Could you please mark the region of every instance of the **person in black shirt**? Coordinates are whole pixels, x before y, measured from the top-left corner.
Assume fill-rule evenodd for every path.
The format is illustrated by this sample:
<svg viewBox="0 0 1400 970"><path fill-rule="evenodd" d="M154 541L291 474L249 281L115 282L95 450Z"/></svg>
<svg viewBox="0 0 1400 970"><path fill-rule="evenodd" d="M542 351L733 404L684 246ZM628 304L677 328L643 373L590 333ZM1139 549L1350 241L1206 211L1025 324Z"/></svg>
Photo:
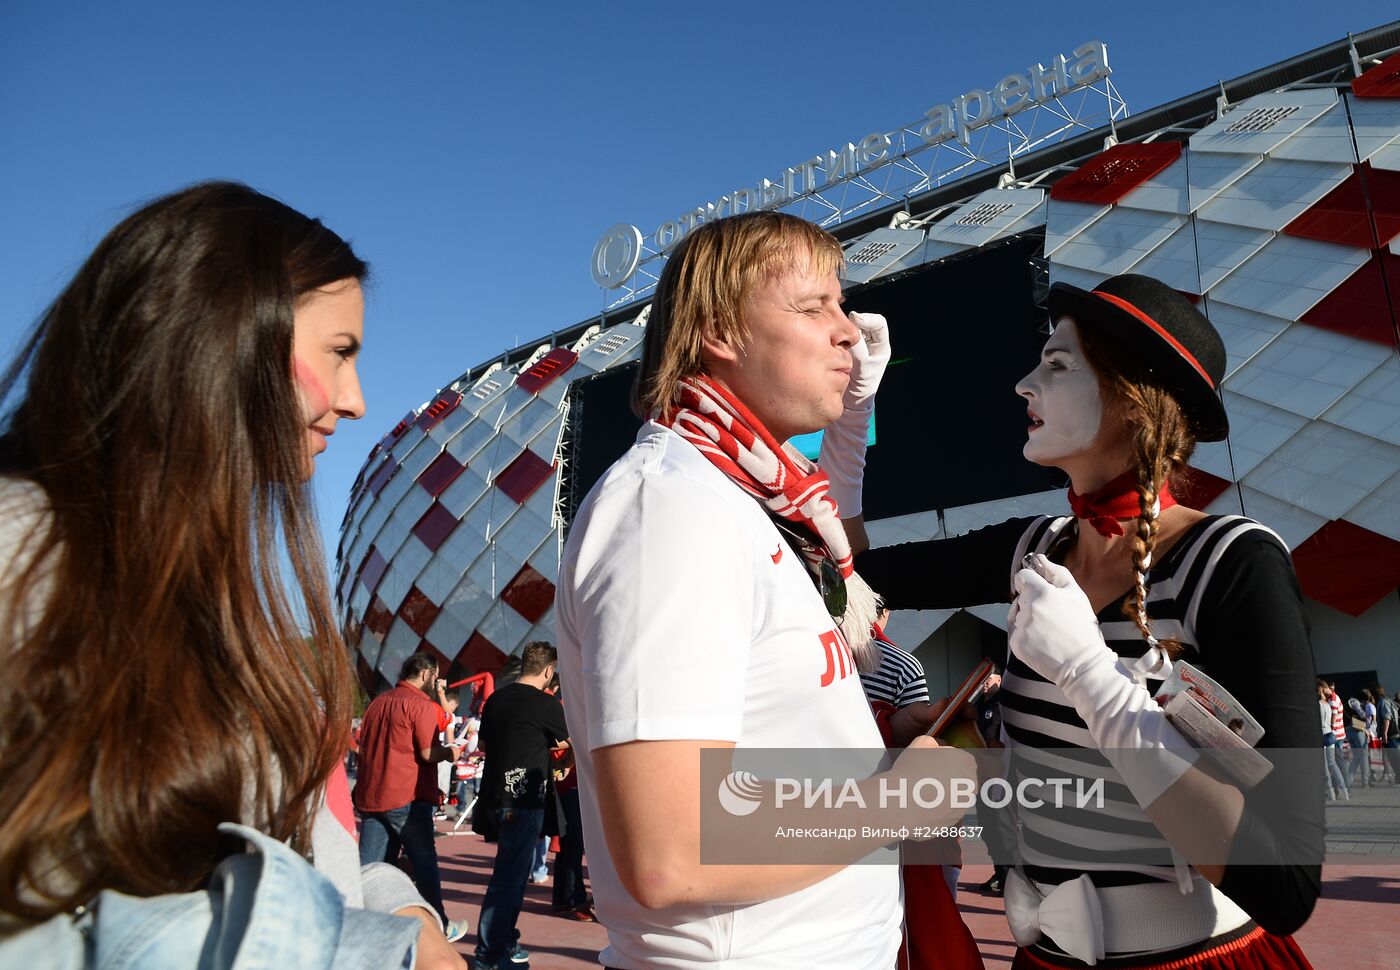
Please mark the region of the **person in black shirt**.
<svg viewBox="0 0 1400 970"><path fill-rule="evenodd" d="M562 704L543 689L553 680L557 666L557 650L548 643L537 641L524 646L520 680L495 692L483 706L478 743L486 755L479 799L473 818L473 830L497 842L497 853L481 909L474 967L480 970L528 962L528 952L518 945L519 931L515 928L540 834L558 832L552 781L551 750L568 745Z"/></svg>

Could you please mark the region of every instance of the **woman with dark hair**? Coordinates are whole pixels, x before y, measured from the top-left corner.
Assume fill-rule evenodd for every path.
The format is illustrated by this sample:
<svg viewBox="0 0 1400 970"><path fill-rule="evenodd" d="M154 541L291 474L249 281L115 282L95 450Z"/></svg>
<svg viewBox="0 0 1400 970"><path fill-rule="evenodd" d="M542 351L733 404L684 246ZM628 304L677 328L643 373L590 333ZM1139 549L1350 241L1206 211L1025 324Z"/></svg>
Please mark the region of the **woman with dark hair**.
<svg viewBox="0 0 1400 970"><path fill-rule="evenodd" d="M1012 771L1078 770L1104 780L1107 801L1100 810L1021 806L1016 851L1020 865L1007 874L1006 909L1019 945L1014 967L1308 967L1290 934L1305 922L1319 893L1323 827L1321 796L1313 785L1302 795L1291 771L1276 770L1247 792L1201 769L1197 752L1166 719L1153 696L1175 660L1187 660L1221 682L1261 723L1271 747L1317 749L1315 678L1299 592L1288 551L1271 531L1241 516L1208 515L1177 504L1170 485L1180 482L1196 440L1223 440L1228 425L1219 394L1226 353L1214 328L1184 297L1155 279L1123 274L1091 292L1056 283L1048 299L1055 328L1038 365L1015 389L1029 404L1028 460L1062 469L1071 480L1071 515L1013 520L956 538L882 548L858 556L857 568L894 609L946 608L1012 600L1008 664L999 696Z"/></svg>
<svg viewBox="0 0 1400 970"><path fill-rule="evenodd" d="M391 872L359 870L349 812L338 823L324 805L328 782L340 796L353 696L346 650L336 630L307 481L337 422L364 414L354 362L361 343L365 262L323 224L240 184L212 181L157 199L112 229L45 313L0 385L0 400L28 379L0 437L0 639L7 669L0 690L0 928L5 958L71 949L80 932L104 946L128 947L136 965L178 966L212 946L217 966L252 948L270 965L408 966L421 927L425 955L453 956L433 916L418 923L356 908L362 905L414 915L427 906Z"/></svg>

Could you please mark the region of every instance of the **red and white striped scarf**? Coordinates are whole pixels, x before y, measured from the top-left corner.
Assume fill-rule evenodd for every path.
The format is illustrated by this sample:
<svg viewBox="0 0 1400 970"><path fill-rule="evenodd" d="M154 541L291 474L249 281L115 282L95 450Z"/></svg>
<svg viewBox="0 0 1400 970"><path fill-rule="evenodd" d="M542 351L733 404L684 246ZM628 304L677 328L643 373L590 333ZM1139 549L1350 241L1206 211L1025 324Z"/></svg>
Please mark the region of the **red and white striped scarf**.
<svg viewBox="0 0 1400 970"><path fill-rule="evenodd" d="M878 666L879 648L871 642L871 626L878 613L878 599L854 570L852 552L825 472L790 445L779 443L745 405L724 386L703 376L693 376L679 382L679 407L655 418L688 441L738 486L761 502L773 516L804 526L819 542L799 541L801 554L814 578L820 575L822 561L829 558L846 581L848 597L846 614L839 624L862 672Z"/></svg>

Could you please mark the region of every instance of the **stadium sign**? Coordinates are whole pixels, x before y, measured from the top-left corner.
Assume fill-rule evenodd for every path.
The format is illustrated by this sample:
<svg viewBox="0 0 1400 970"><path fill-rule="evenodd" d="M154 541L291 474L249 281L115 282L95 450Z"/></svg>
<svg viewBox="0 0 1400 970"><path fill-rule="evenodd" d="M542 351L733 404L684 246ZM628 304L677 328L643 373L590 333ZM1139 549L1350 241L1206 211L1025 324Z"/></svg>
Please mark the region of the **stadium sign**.
<svg viewBox="0 0 1400 970"><path fill-rule="evenodd" d="M990 88L973 88L952 101L929 108L918 122L895 134L878 131L785 168L777 180L763 179L752 186L744 186L661 224L648 238L654 253L665 254L700 223L751 210L781 208L835 184L856 178L898 159L896 137L912 132L920 149L955 141L967 147L972 131L1087 87L1111 75L1106 44L1093 40L1074 49L1071 55L1056 54L1048 66L1036 62L1023 73L1008 74ZM610 227L595 247L590 267L596 284L609 290L623 285L635 271L642 256L643 233L628 224Z"/></svg>

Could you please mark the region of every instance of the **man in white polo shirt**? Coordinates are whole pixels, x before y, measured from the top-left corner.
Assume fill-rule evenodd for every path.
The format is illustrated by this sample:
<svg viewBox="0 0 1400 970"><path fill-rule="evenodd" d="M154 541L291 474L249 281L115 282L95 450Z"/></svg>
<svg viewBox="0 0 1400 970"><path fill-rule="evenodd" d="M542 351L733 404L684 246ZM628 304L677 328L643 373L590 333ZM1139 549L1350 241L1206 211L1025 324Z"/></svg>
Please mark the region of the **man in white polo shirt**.
<svg viewBox="0 0 1400 970"><path fill-rule="evenodd" d="M827 435L858 434L860 461L874 386L889 354L882 319L845 315L838 277L843 253L834 237L797 218L762 211L704 224L687 236L671 255L656 290L633 402L646 421L634 445L592 489L573 522L561 568L556 609L561 677L576 752L597 914L610 936L600 961L613 968L830 966L889 969L900 943L901 909L898 869L884 865L703 865L700 861L701 748L882 748L857 673L879 659L866 642L875 604L850 568L851 549L825 474L780 446L790 437L836 425Z"/></svg>

